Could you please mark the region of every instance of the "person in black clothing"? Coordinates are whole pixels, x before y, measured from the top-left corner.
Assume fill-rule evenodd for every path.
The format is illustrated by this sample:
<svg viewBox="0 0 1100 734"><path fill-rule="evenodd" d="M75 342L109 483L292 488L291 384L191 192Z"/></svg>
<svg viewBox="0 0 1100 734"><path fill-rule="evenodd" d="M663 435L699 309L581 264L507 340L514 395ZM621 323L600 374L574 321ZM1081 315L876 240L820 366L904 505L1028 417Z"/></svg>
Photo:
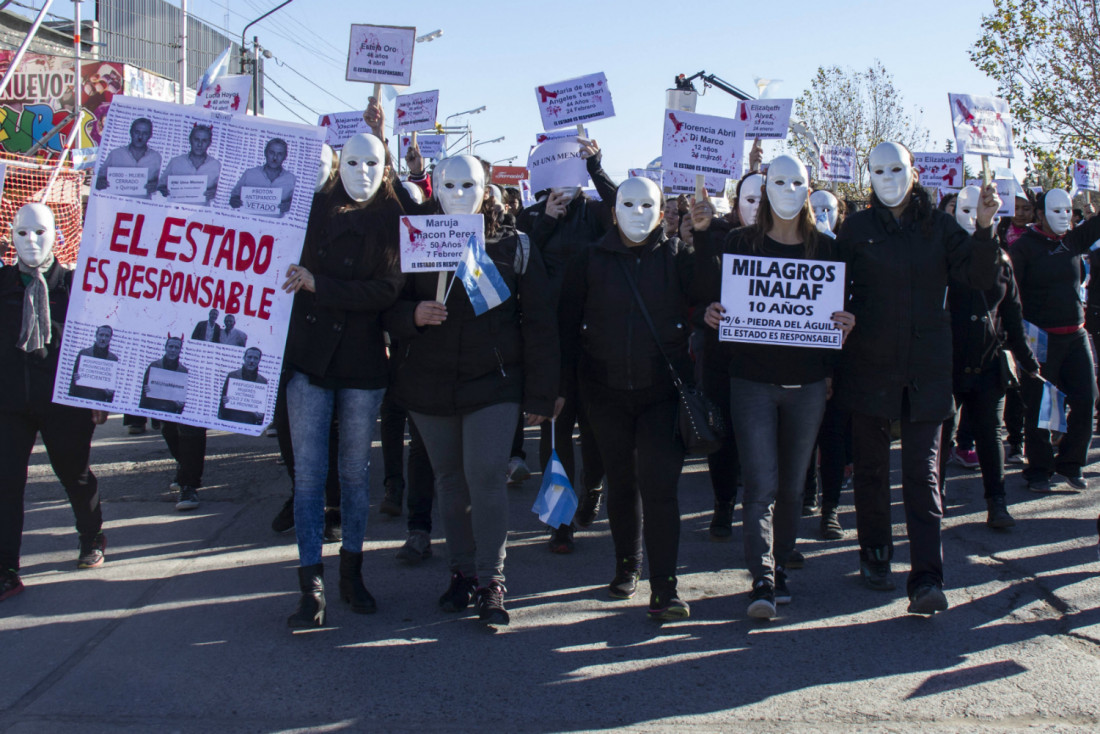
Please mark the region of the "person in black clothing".
<svg viewBox="0 0 1100 734"><path fill-rule="evenodd" d="M115 394L115 388L92 387L78 384L81 380L81 372L82 362L85 358L118 363L118 357L110 351L110 345L114 330L108 325L100 325L96 331L95 341L92 346L80 351L75 361L70 382L69 395L73 397L81 398L103 402L112 402Z"/></svg>
<svg viewBox="0 0 1100 734"><path fill-rule="evenodd" d="M1027 376L1022 379L1022 394L1026 410L1025 428L1027 464L1024 475L1030 490L1040 493L1050 493L1053 474L1058 473L1072 490L1085 490L1089 487L1082 473L1092 435L1092 419L1097 393L1093 359L1084 327L1085 319L1082 293L1082 257L1100 236L1100 218L1094 217L1075 229L1071 229L1071 199L1065 190L1053 189L1041 195L1036 204L1037 224L1030 225L1008 250L1020 292L1024 320L1039 328L1045 334L1046 355L1038 354L1042 363L1042 378ZM1067 430L1059 443L1056 458L1051 444L1050 431L1037 427L1044 380L1049 381L1065 394L1068 409Z"/></svg>
<svg viewBox="0 0 1100 734"><path fill-rule="evenodd" d="M890 569L893 548L890 515L890 421L900 419L902 446L902 486L912 563L907 585L910 613L929 614L948 608L943 586L943 561L940 531L942 501L937 462L942 424L953 411L950 320L945 310L948 275L983 291L993 285L998 250L989 227L1000 203L992 184L982 192L975 236L969 236L949 214L933 209L926 192L917 185L912 153L897 143L881 143L869 156L873 192L870 208L851 214L838 233L838 250L848 269L850 305L858 324L844 347L835 380L837 406L852 411L854 484L862 579L871 588L884 591L895 588Z"/></svg>
<svg viewBox="0 0 1100 734"><path fill-rule="evenodd" d="M216 309L210 309L208 320L200 322L193 328L192 340L199 341L204 341L214 343L220 343L221 331L221 327L217 322L219 311Z"/></svg>
<svg viewBox="0 0 1100 734"><path fill-rule="evenodd" d="M668 355L681 378L690 381L688 297L693 267L690 250L675 238L670 239L663 233L660 189L649 179L631 178L620 185L615 200L616 226L594 245L581 251L568 266L558 306L562 347L563 394L578 394L587 411L607 473L607 509L616 555L616 573L608 589L612 598L625 599L633 597L641 570L643 531L650 572L651 595L648 615L660 621L688 617L689 607L678 595L676 574L680 526L677 485L684 458L684 446L674 435L678 412L677 393L662 351ZM660 345L643 315L631 283L637 288L660 338Z"/></svg>
<svg viewBox="0 0 1100 734"><path fill-rule="evenodd" d="M1022 399L1020 384L1009 386L1006 392L1004 414L1004 422L1007 435L1008 446L1006 464L1022 464L1026 461L1023 454L1025 410ZM1012 218L1003 218L997 227L997 236L1001 249L1007 252L1019 237L1027 231L1028 226L1035 222L1035 196L1032 190L1021 188L1015 193L1015 211Z"/></svg>

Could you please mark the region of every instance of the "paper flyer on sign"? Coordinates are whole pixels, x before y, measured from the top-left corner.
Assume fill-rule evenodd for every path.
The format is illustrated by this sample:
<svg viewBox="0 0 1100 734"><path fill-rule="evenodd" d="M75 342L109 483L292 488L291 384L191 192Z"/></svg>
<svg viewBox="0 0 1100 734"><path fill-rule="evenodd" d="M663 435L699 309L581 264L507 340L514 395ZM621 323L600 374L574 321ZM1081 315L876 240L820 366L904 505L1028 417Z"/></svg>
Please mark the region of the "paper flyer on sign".
<svg viewBox="0 0 1100 734"><path fill-rule="evenodd" d="M743 127L737 120L682 111L683 110L664 110L661 166L668 172L711 175L726 178L740 178L742 165Z"/></svg>
<svg viewBox="0 0 1100 734"><path fill-rule="evenodd" d="M217 111L243 114L247 112L253 78L249 75L230 75L220 77L200 96L196 96L195 105Z"/></svg>
<svg viewBox="0 0 1100 734"><path fill-rule="evenodd" d="M364 118L362 111L348 111L323 114L318 117L318 125L326 129L326 136L324 142L337 151L341 150L344 144L352 137L361 133L372 133Z"/></svg>
<svg viewBox="0 0 1100 734"><path fill-rule="evenodd" d="M951 189L961 189L964 184L964 177L963 156L957 153L941 152L914 152L915 166L918 172L920 185L928 188Z"/></svg>
<svg viewBox="0 0 1100 734"><path fill-rule="evenodd" d="M742 101L739 106L739 118L745 127L743 134L745 140L766 139L786 139L789 127L789 122L793 105L793 99L763 99Z"/></svg>
<svg viewBox="0 0 1100 734"><path fill-rule="evenodd" d="M1093 191L1100 191L1100 161L1090 160L1081 160L1079 159L1075 161L1073 169L1073 176L1074 184L1077 189Z"/></svg>
<svg viewBox="0 0 1100 734"><path fill-rule="evenodd" d="M255 435L271 420L293 297L280 289L287 267L300 258L324 132L316 127L128 97L115 97L103 130L104 151L124 150L127 160L163 160L162 170L146 169L151 181L164 183L148 197L121 196L110 188L112 156L101 156L95 178L105 183L91 188L52 400L63 404L144 416ZM228 375L262 386L262 410L226 413L221 402ZM276 211L253 211L248 203L264 201ZM192 174L171 173L182 166L191 166Z"/></svg>
<svg viewBox="0 0 1100 734"><path fill-rule="evenodd" d="M401 216L399 227L401 270L406 273L454 271L461 260L468 242L472 236L484 248L484 218L482 214L464 215L441 215Z"/></svg>
<svg viewBox="0 0 1100 734"><path fill-rule="evenodd" d="M958 150L966 154L979 155L988 155L1007 158L1014 157L1011 113L1006 101L998 98L967 95L963 94L949 94L949 99L952 121Z"/></svg>
<svg viewBox="0 0 1100 734"><path fill-rule="evenodd" d="M581 145L574 135L573 137L548 141L533 148L529 156L527 167L529 171L532 190L536 192L555 187L586 186L589 180L585 159L581 157Z"/></svg>
<svg viewBox="0 0 1100 734"><path fill-rule="evenodd" d="M653 181L659 185L661 185L662 179L662 172L659 170L654 170L633 168L628 170L628 177L637 177L646 178Z"/></svg>
<svg viewBox="0 0 1100 734"><path fill-rule="evenodd" d="M431 135L420 134L416 137L421 156L425 159L439 160L445 157L445 135L429 134ZM399 137L399 156L403 161L412 143L412 134L404 134Z"/></svg>
<svg viewBox="0 0 1100 734"><path fill-rule="evenodd" d="M996 178L994 181L1001 204L996 216L1004 218L1006 217L1010 218L1015 215L1015 202L1018 188L1018 184L1014 179ZM984 182L980 179L968 179L965 185L983 188Z"/></svg>
<svg viewBox="0 0 1100 734"><path fill-rule="evenodd" d="M578 131L574 130L561 130L540 132L536 134L536 144L540 144L549 140L576 137ZM584 131L584 137L588 138L588 130L585 126Z"/></svg>
<svg viewBox="0 0 1100 734"><path fill-rule="evenodd" d="M415 27L405 27L353 24L350 30L349 52L346 74L346 81L372 82L403 86L411 84L411 73L416 33Z"/></svg>
<svg viewBox="0 0 1100 734"><path fill-rule="evenodd" d="M611 94L603 72L537 87L535 92L544 129L549 130L615 116Z"/></svg>
<svg viewBox="0 0 1100 734"><path fill-rule="evenodd" d="M394 127L395 132L400 133L434 129L436 122L439 94L438 90L397 96L396 101Z"/></svg>
<svg viewBox="0 0 1100 734"><path fill-rule="evenodd" d="M832 312L844 310L845 264L838 262L723 254L721 300L726 312L719 329L719 341L726 341L838 349L842 348L842 333L831 319Z"/></svg>
<svg viewBox="0 0 1100 734"><path fill-rule="evenodd" d="M839 183L855 183L857 165L855 148L846 146L822 145L818 158L820 165L816 167L816 180Z"/></svg>
<svg viewBox="0 0 1100 734"><path fill-rule="evenodd" d="M688 172L668 170L662 170L659 182L665 194L684 194L693 195L695 192L696 174ZM710 197L725 196L728 178L723 174L704 174L704 186Z"/></svg>

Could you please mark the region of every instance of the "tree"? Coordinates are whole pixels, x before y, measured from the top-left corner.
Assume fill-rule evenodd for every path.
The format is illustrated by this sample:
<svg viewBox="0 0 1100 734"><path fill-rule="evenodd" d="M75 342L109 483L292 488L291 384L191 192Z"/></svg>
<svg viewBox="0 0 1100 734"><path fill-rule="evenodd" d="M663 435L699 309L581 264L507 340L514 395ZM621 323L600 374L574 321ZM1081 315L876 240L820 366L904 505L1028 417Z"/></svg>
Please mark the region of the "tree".
<svg viewBox="0 0 1100 734"><path fill-rule="evenodd" d="M834 67L819 67L808 89L795 100L793 118L805 124L819 145L839 145L855 147L857 157L857 184L840 186L841 195L855 199L864 198L867 179L866 162L871 150L883 141L901 142L915 152L921 150L930 143L928 131L914 122L893 82L893 78L878 59L864 71ZM802 138L790 138L787 145L805 162L816 163L818 157Z"/></svg>
<svg viewBox="0 0 1100 734"><path fill-rule="evenodd" d="M970 51L971 60L998 83L998 95L1007 101L1013 114L1017 145L1027 155L1029 167L1049 165L1040 153L1051 153L1063 159L1096 157L1100 152L1100 0L993 0L993 12L982 19L983 34Z"/></svg>

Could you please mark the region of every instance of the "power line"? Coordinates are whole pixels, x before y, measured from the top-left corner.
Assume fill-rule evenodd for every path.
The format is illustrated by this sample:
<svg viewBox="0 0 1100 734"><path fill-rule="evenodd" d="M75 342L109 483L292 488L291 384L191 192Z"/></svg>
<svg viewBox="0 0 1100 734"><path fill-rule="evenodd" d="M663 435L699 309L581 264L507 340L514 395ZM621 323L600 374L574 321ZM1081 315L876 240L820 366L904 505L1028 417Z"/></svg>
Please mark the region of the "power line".
<svg viewBox="0 0 1100 734"><path fill-rule="evenodd" d="M277 102L292 114L304 123L311 125L314 124L300 115L292 108L284 102L276 95L270 92L265 92L266 96Z"/></svg>
<svg viewBox="0 0 1100 734"><path fill-rule="evenodd" d="M270 59L273 60L281 67L289 70L310 84L342 104L351 109L355 109L355 106L347 102L329 91L285 62L274 56Z"/></svg>
<svg viewBox="0 0 1100 734"><path fill-rule="evenodd" d="M296 97L289 91L281 85L273 78L269 74L265 74L265 81L269 81L301 106L319 116L321 114L304 103Z"/></svg>

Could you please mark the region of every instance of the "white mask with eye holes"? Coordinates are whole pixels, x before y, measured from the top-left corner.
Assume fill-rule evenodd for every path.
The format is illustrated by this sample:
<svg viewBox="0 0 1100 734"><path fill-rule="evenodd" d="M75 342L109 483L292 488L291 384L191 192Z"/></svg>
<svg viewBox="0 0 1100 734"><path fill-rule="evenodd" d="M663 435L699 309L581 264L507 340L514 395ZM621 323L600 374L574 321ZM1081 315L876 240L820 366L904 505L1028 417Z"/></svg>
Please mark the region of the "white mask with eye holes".
<svg viewBox="0 0 1100 734"><path fill-rule="evenodd" d="M742 182L738 199L738 213L742 226L748 226L754 224L756 219L756 215L762 195L762 190L764 186L764 177L759 174L751 174Z"/></svg>
<svg viewBox="0 0 1100 734"><path fill-rule="evenodd" d="M327 144L322 144L320 159L320 163L318 171L318 176L315 188L315 193L319 193L329 180L332 172L334 153L333 149Z"/></svg>
<svg viewBox="0 0 1100 734"><path fill-rule="evenodd" d="M385 163L385 148L383 143L372 134L360 133L348 140L341 151L339 171L340 179L348 196L357 202L369 202L375 195L381 186L384 177Z"/></svg>
<svg viewBox="0 0 1100 734"><path fill-rule="evenodd" d="M882 142L869 155L869 169L872 188L879 201L887 207L892 208L906 202L912 191L913 181L913 169L911 156L907 149L900 144L889 142Z"/></svg>
<svg viewBox="0 0 1100 734"><path fill-rule="evenodd" d="M769 203L773 213L777 218L790 221L797 218L806 205L809 195L809 178L805 165L791 155L781 155L773 160L768 169L766 179L766 189Z"/></svg>
<svg viewBox="0 0 1100 734"><path fill-rule="evenodd" d="M473 214L479 212L484 196L486 183L484 169L477 159L468 155L460 155L445 159L436 165L433 176L433 192L446 214Z"/></svg>
<svg viewBox="0 0 1100 734"><path fill-rule="evenodd" d="M56 238L55 219L52 210L44 204L38 203L24 204L17 212L12 222L12 240L19 259L27 267L38 268L51 260Z"/></svg>
<svg viewBox="0 0 1100 734"><path fill-rule="evenodd" d="M403 181L400 183L415 203L420 204L424 202L424 192L419 186L409 181Z"/></svg>
<svg viewBox="0 0 1100 734"><path fill-rule="evenodd" d="M955 219L969 234L974 234L976 227L977 210L982 190L975 186L967 186L961 190L956 200L955 209Z"/></svg>
<svg viewBox="0 0 1100 734"><path fill-rule="evenodd" d="M835 232L837 225L839 208L839 204L836 197L832 192L824 190L816 190L811 193L809 198L812 209L814 213L815 221L824 221L828 226L829 231Z"/></svg>
<svg viewBox="0 0 1100 734"><path fill-rule="evenodd" d="M616 195L615 212L616 220L619 230L626 239L634 243L643 243L659 225L663 216L661 191L653 181L639 177L629 178L620 185Z"/></svg>
<svg viewBox="0 0 1100 734"><path fill-rule="evenodd" d="M1063 235L1072 228L1072 200L1068 192L1062 189L1051 189L1046 194L1044 201L1044 213L1048 228L1058 236Z"/></svg>

